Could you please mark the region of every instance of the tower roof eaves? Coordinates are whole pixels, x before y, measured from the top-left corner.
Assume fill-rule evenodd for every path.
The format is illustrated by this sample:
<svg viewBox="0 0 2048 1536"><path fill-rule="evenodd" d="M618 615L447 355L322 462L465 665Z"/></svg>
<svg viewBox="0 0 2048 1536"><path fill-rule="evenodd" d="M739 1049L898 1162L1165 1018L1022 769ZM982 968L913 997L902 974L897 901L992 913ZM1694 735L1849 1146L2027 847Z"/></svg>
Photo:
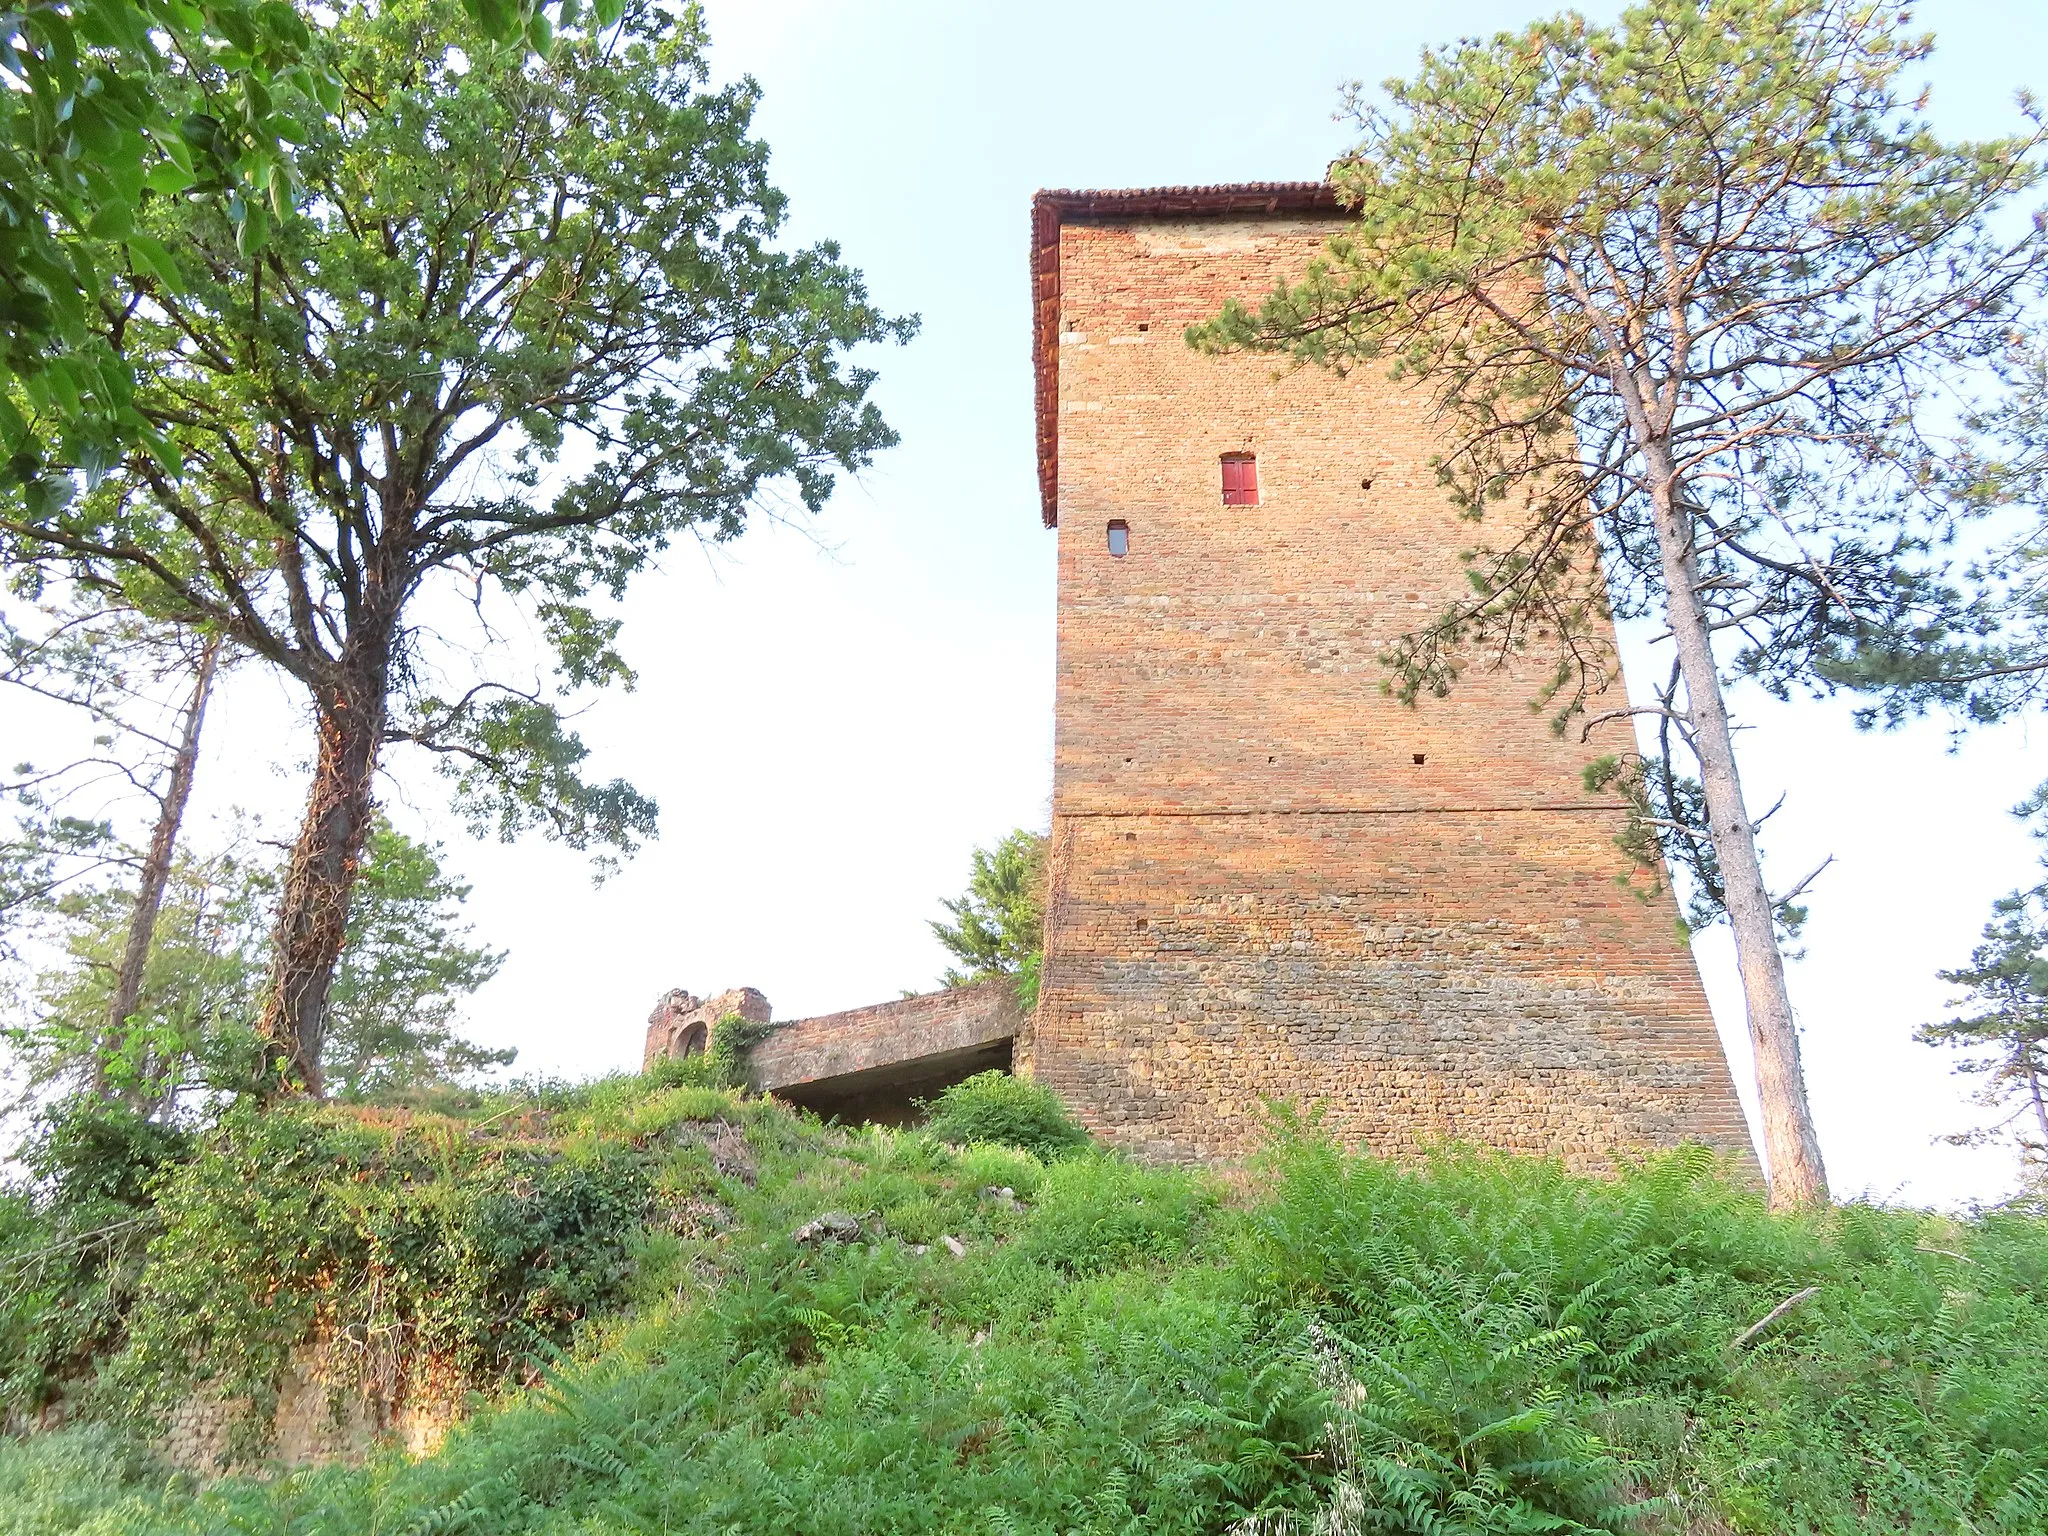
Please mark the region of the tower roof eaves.
<svg viewBox="0 0 2048 1536"><path fill-rule="evenodd" d="M1039 480L1044 525L1049 528L1057 524L1058 452L1058 383L1056 354L1061 293L1058 231L1065 222L1083 220L1298 214L1335 214L1341 211L1335 188L1327 182L1260 182L1218 185L1086 190L1040 190L1032 200L1033 355Z"/></svg>

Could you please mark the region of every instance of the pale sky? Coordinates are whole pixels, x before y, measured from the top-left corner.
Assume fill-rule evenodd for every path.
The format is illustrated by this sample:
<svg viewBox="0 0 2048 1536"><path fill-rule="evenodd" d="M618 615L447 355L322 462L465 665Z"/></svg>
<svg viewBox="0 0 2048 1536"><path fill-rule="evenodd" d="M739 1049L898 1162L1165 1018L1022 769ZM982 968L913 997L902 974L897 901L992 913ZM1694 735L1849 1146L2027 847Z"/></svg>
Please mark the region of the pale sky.
<svg viewBox="0 0 2048 1536"><path fill-rule="evenodd" d="M859 1005L930 986L946 960L925 924L964 882L970 849L1047 816L1051 773L1054 535L1039 526L1033 460L1026 258L1029 199L1034 189L1313 179L1348 140L1331 116L1342 81L1407 72L1421 44L1513 26L1539 13L1530 0L1440 0L1437 5L1043 2L1002 7L930 0L708 0L714 72L757 78L775 180L792 198L792 240L837 239L886 308L923 315L924 333L907 348L877 353L879 401L904 442L835 498L808 533L764 526L715 554L678 550L628 598L623 648L641 676L636 693L603 698L578 722L605 775L623 774L661 803L662 836L597 890L582 858L534 839L509 847L471 842L452 824L427 764L393 755L381 794L402 826L446 840L450 864L476 883L469 909L479 933L512 955L471 1009L477 1038L520 1048L518 1070L577 1076L637 1064L646 1013L664 989L762 988L782 1018ZM1951 743L1938 724L1883 737L1855 733L1843 705L1742 699L1744 769L1753 805L1788 796L1766 846L1782 883L1833 852L1791 980L1819 1127L1835 1192L1932 1203L1998 1198L2011 1188L2011 1156L1935 1143L1978 1119L1944 1056L1910 1039L1947 995L1933 973L1965 960L1995 896L2034 878L2034 850L2005 811L2048 772L2025 724ZM1934 0L1916 14L1942 41L1927 67L1937 125L1953 137L2011 130L2016 87L2048 83L2048 8L2034 0ZM224 690L213 717L196 834L228 803L259 808L272 835L288 837L298 810L304 733L296 696L250 667ZM1753 1098L1728 942L1716 932L1695 945L1746 1098Z"/></svg>

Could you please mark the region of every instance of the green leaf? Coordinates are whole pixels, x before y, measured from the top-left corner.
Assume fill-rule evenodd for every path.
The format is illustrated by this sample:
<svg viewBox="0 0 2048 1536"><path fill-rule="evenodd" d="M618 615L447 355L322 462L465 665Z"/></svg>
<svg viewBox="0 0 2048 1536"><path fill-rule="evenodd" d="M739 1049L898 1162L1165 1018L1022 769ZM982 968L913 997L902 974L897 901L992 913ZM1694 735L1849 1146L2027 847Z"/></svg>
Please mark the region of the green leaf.
<svg viewBox="0 0 2048 1536"><path fill-rule="evenodd" d="M150 137L164 155L180 169L196 179L194 162L190 143L182 131L171 131L161 126L150 128Z"/></svg>
<svg viewBox="0 0 2048 1536"><path fill-rule="evenodd" d="M30 482L24 489L24 497L30 516L37 519L46 519L54 516L70 504L76 495L77 486L67 475L55 474L42 476Z"/></svg>
<svg viewBox="0 0 2048 1536"><path fill-rule="evenodd" d="M167 159L158 162L147 174L144 183L149 190L162 197L174 197L192 187L196 182L196 176L188 165L181 165L173 160Z"/></svg>
<svg viewBox="0 0 2048 1536"><path fill-rule="evenodd" d="M258 47L258 36L251 17L239 4L230 3L214 6L212 13L213 23L220 33L245 54L254 55Z"/></svg>
<svg viewBox="0 0 2048 1536"><path fill-rule="evenodd" d="M125 238L132 228L134 209L124 202L108 202L101 207L89 226L88 232L96 238L119 240Z"/></svg>
<svg viewBox="0 0 2048 1536"><path fill-rule="evenodd" d="M312 80L314 96L325 112L332 116L341 112L343 97L343 86L337 75L327 71L318 71L313 74Z"/></svg>
<svg viewBox="0 0 2048 1536"><path fill-rule="evenodd" d="M274 40L287 51L296 54L310 48L312 35L296 8L279 0L266 0L258 9L258 18Z"/></svg>
<svg viewBox="0 0 2048 1536"><path fill-rule="evenodd" d="M139 269L153 276L173 293L183 292L186 286L182 273L175 258L166 244L151 236L135 234L128 237L127 246L131 263Z"/></svg>
<svg viewBox="0 0 2048 1536"><path fill-rule="evenodd" d="M215 154L221 146L222 125L218 119L208 113L194 113L183 118L179 125L179 132L184 141L194 149L209 155Z"/></svg>
<svg viewBox="0 0 2048 1536"><path fill-rule="evenodd" d="M250 203L244 206L243 214L235 229L235 247L244 258L251 258L264 249L268 242L270 223L267 211L260 203Z"/></svg>
<svg viewBox="0 0 2048 1536"><path fill-rule="evenodd" d="M484 33L494 41L508 41L519 28L521 18L519 8L509 0L465 0Z"/></svg>

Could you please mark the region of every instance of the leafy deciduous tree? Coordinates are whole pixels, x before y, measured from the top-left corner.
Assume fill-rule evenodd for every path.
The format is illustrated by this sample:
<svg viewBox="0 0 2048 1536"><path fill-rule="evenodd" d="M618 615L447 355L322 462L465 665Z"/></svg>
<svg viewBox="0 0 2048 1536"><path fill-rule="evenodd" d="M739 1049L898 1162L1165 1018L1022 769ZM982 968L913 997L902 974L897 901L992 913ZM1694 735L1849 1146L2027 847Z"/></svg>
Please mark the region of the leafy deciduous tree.
<svg viewBox="0 0 2048 1536"><path fill-rule="evenodd" d="M100 323L101 312L124 301L117 273L132 267L178 288L181 268L173 249L135 226L146 198L179 196L212 199L230 220L243 251L260 251L272 219L286 216L294 196L293 145L303 141L307 123L340 107L340 81L311 60L311 34L301 8L284 0L69 0L0 12L0 496L19 494L36 506L70 495L69 472L98 476L130 449L164 447L157 425L136 408L121 336ZM556 23L535 0L469 0L471 14L490 37L549 51ZM598 25L616 22L622 0L596 0ZM559 24L575 25L580 0L557 0Z"/></svg>
<svg viewBox="0 0 2048 1536"><path fill-rule="evenodd" d="M178 262L161 241L135 227L146 197L213 197L234 223L246 248L260 244L272 212L289 206L291 141L303 135L302 122L334 100L335 82L305 66L310 33L297 8L278 0L76 0L70 4L25 6L0 16L0 415L0 490L43 508L70 495L69 469L97 477L134 446L162 447L162 437L136 408L118 334L103 323L104 308L122 302L117 272L130 266L176 281Z"/></svg>
<svg viewBox="0 0 2048 1536"><path fill-rule="evenodd" d="M182 1094L239 1092L254 1086L255 1028L269 966L270 918L281 881L275 862L238 848L207 858L181 857L169 872L137 994L117 1035L107 1035L110 1000L124 974L135 895L124 887L78 893L64 901L66 963L41 975L30 1002L33 1017L5 1032L29 1070L31 1091L103 1086L135 1112L158 1119L170 1118ZM474 945L460 909L470 889L441 869L438 846L415 842L379 818L370 836L330 999L323 1074L346 1099L374 1098L401 1089L461 1085L478 1071L511 1062L513 1051L480 1047L459 1034L461 1005L499 969L505 954Z"/></svg>
<svg viewBox="0 0 2048 1536"><path fill-rule="evenodd" d="M340 1098L363 1099L428 1085L459 1084L481 1070L513 1062L514 1050L479 1047L456 1031L463 1002L498 972L506 953L473 945L459 911L471 889L441 870L438 846L415 842L379 819L370 839L329 1004L323 1076Z"/></svg>
<svg viewBox="0 0 2048 1536"><path fill-rule="evenodd" d="M100 1091L145 1118L169 1119L184 1095L211 1089L233 1093L252 1085L257 1042L250 1019L264 960L265 932L277 881L270 865L237 850L205 859L181 856L168 871L136 997L117 1036L109 1037L107 1022L125 958L136 899L133 887L107 886L70 894L61 902L63 963L41 973L21 1006L26 1017L6 1030L6 1039L25 1068L30 1097Z"/></svg>
<svg viewBox="0 0 2048 1536"><path fill-rule="evenodd" d="M1781 1205L1823 1200L1827 1191L1774 924L1793 891L1768 890L1738 772L1723 678L1732 673L1776 690L1826 686L1862 650L1898 653L1968 613L1940 546L1977 498L1941 471L1955 450L1941 435L1967 408L1948 386L1994 366L2048 251L2039 223L2004 230L2000 213L2039 179L2040 124L1995 142L1944 143L1898 81L1928 50L1899 5L1858 0L1643 0L1606 28L1569 13L1523 31L1426 52L1413 79L1388 82L1391 112L1351 99L1363 140L1333 173L1357 220L1301 281L1190 333L1198 346L1260 348L1341 367L1374 360L1431 387L1448 431L1437 467L1459 508L1505 533L1470 556L1471 596L1404 641L1389 659L1402 698L1447 691L1475 648L1498 659L1543 649L1557 724L1655 716L1697 762L1704 823L1684 833L1710 841L1734 938L1758 1072L1773 1197ZM1675 650L1680 687L1668 701L1586 714L1614 674L1603 627L1609 611L1658 618Z"/></svg>
<svg viewBox="0 0 2048 1536"><path fill-rule="evenodd" d="M218 206L161 200L144 205L138 226L181 253L183 287L137 272L109 320L136 372L135 407L169 442L179 472L152 454L130 453L119 474L71 505L0 514L12 559L45 563L164 619L202 629L277 667L307 690L318 738L313 787L282 891L263 1021L280 1085L319 1091L325 1011L384 747L406 741L441 755L461 808L507 837L534 823L577 846L631 846L653 828L654 806L624 783L588 784L553 694L480 673L477 653L506 602L522 609L552 648L561 685L631 682L593 588L614 598L675 537L732 538L777 483L816 511L840 470L856 470L895 438L866 397L873 375L845 361L858 343L908 337L914 323L883 317L830 244L790 253L772 248L785 211L750 125L753 83L707 90L701 21L635 2L614 30L559 40L545 59L489 44L451 0L373 0L344 8L315 51L344 87L337 118L311 127L296 160L305 199L252 260ZM440 643L433 619L469 608L479 617L478 643Z"/></svg>

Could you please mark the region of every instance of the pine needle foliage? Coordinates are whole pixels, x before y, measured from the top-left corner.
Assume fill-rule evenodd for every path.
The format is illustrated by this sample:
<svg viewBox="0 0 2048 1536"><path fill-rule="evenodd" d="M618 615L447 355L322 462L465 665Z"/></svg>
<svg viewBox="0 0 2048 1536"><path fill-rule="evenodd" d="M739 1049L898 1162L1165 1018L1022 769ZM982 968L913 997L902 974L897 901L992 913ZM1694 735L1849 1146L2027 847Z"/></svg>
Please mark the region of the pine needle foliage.
<svg viewBox="0 0 2048 1536"><path fill-rule="evenodd" d="M1011 1146L950 1147L925 1132L837 1128L711 1087L628 1077L575 1088L540 1083L445 1126L455 1137L521 1136L577 1167L630 1155L648 1179L644 1215L620 1226L629 1256L618 1300L594 1304L553 1350L535 1349L436 1454L197 1482L155 1468L136 1440L93 1425L0 1446L0 1533L510 1532L1097 1533L1660 1533L2039 1532L2048 1513L2048 1223L2015 1211L1962 1219L1865 1207L1773 1216L1747 1174L1687 1149L1596 1180L1538 1161L1449 1151L1405 1166L1345 1155L1287 1119L1242 1186L1090 1150L1051 1164ZM840 1244L797 1244L795 1231L827 1210L857 1215L861 1236ZM1745 1339L1782 1300L1810 1288L1813 1296Z"/></svg>
<svg viewBox="0 0 2048 1536"><path fill-rule="evenodd" d="M953 922L931 921L932 933L960 964L944 971L940 982L947 988L969 986L1004 977L1016 977L1018 1004L1027 1012L1036 1006L1042 964L1048 837L1028 829L1016 829L991 848L974 850L968 887L961 897L940 902L953 918Z"/></svg>

